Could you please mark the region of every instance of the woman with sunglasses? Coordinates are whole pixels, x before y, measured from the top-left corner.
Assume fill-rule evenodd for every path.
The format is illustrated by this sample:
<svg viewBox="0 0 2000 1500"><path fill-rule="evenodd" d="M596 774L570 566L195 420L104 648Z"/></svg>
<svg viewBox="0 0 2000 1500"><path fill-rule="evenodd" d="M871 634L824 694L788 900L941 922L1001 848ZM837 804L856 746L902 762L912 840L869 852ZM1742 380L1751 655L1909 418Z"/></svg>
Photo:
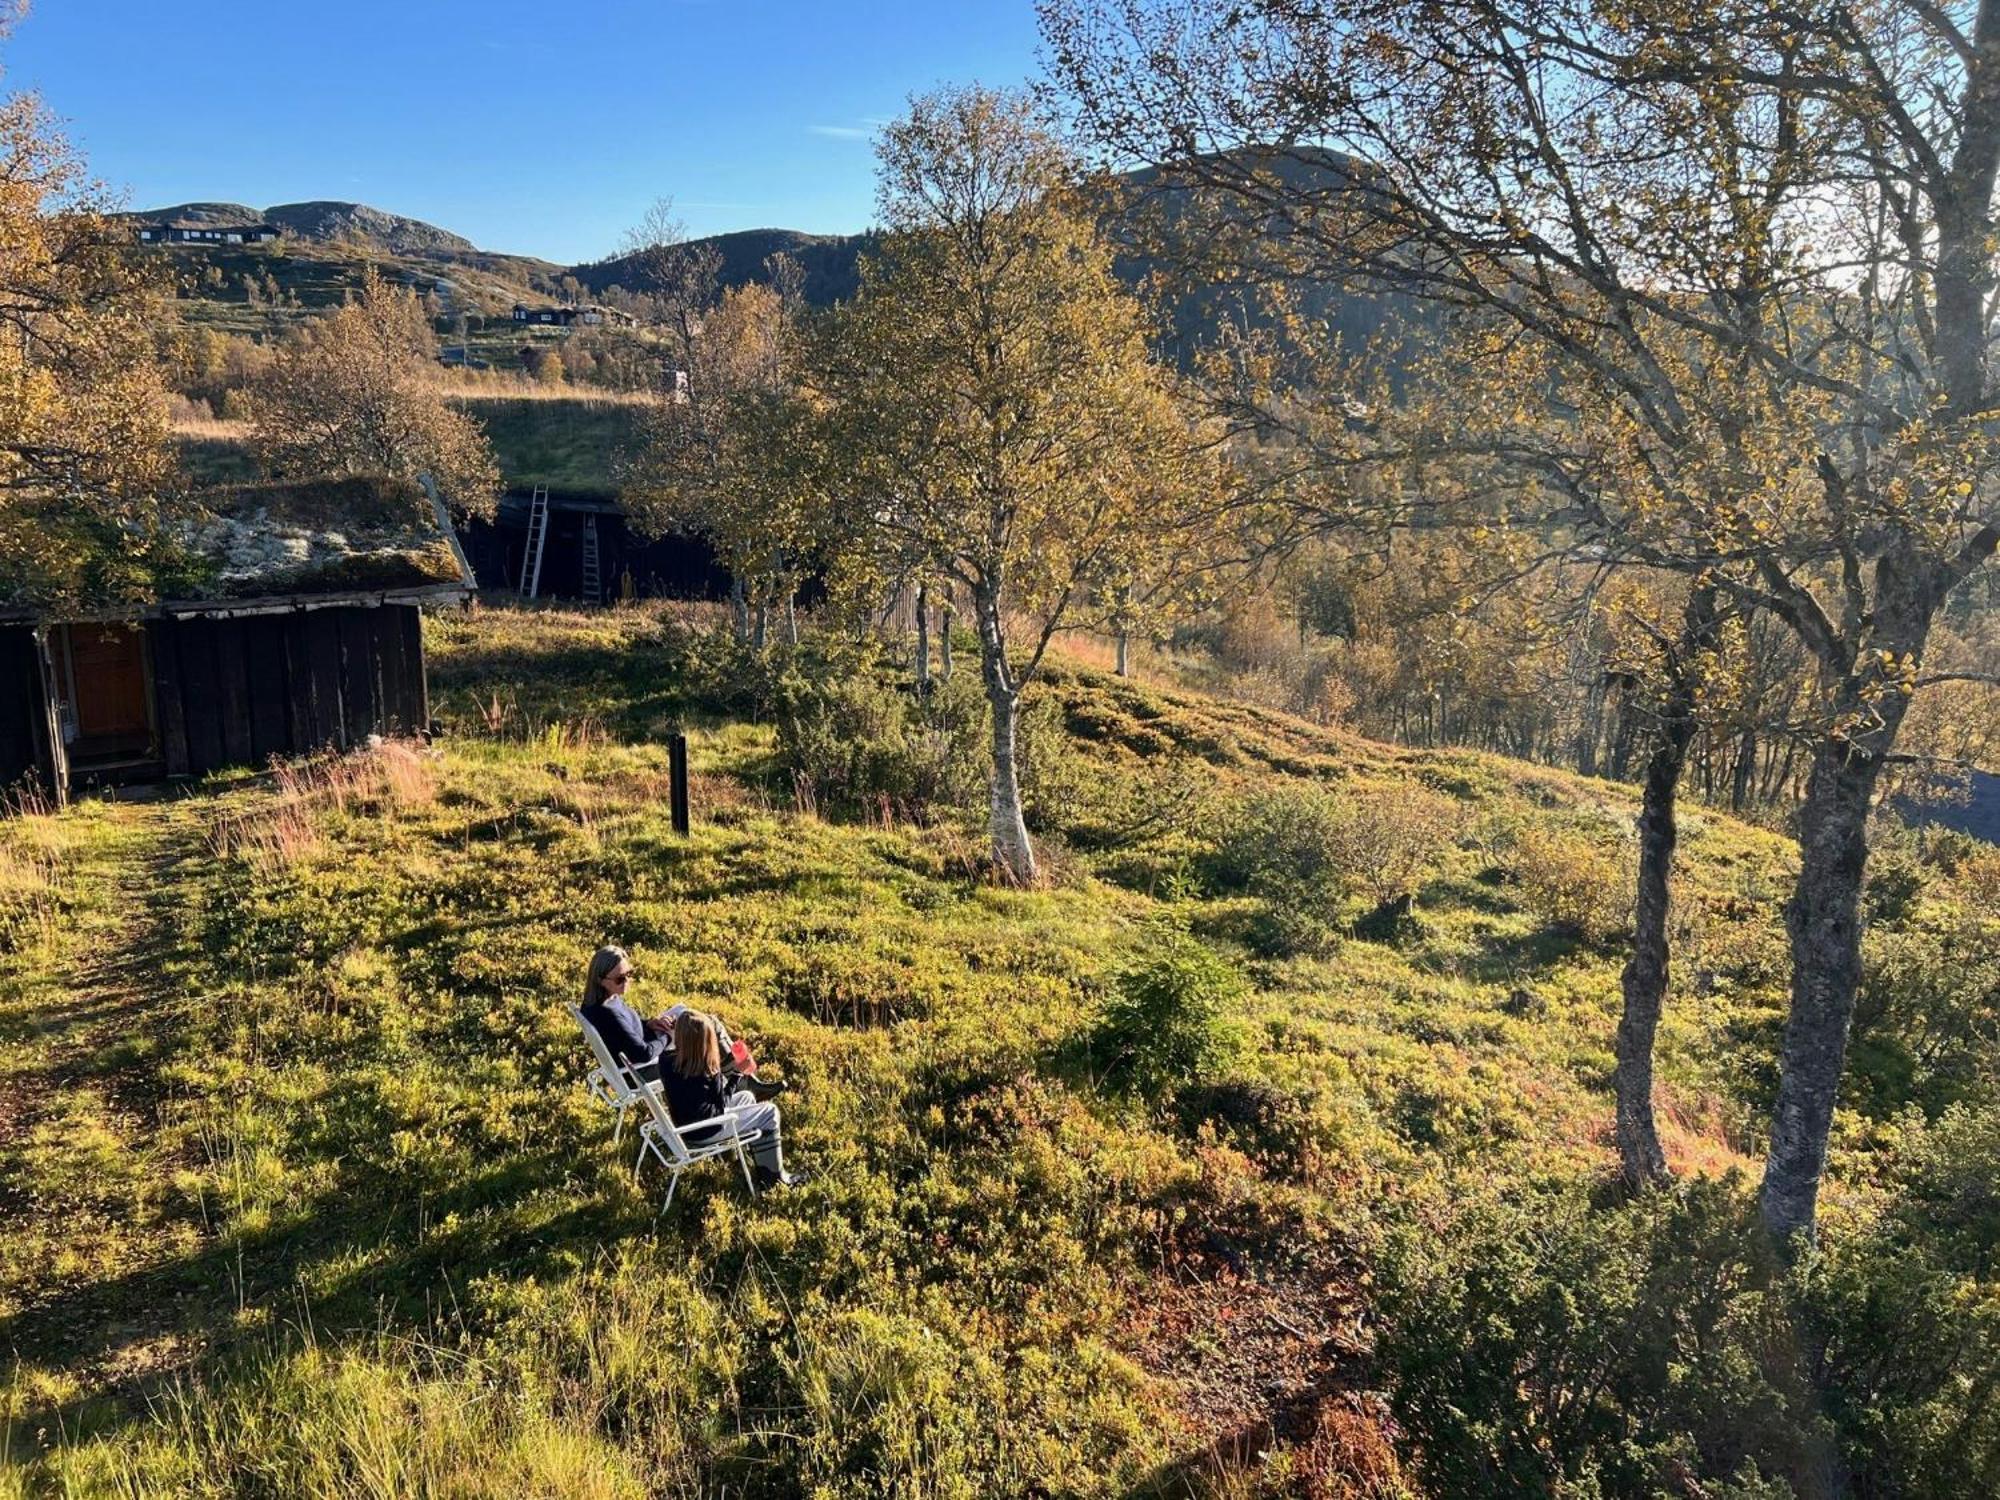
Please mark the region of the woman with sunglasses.
<svg viewBox="0 0 2000 1500"><path fill-rule="evenodd" d="M657 1018L642 1018L626 998L637 973L625 949L614 944L599 948L588 967L580 1011L585 1021L595 1028L614 1057L643 1082L658 1082L663 1075L662 1059L673 1053L673 1024L689 1007L677 1004ZM785 1090L783 1082L766 1083L733 1068L726 1070L732 1091L746 1088L760 1101ZM734 1045L717 1022L722 1057L732 1058Z"/></svg>

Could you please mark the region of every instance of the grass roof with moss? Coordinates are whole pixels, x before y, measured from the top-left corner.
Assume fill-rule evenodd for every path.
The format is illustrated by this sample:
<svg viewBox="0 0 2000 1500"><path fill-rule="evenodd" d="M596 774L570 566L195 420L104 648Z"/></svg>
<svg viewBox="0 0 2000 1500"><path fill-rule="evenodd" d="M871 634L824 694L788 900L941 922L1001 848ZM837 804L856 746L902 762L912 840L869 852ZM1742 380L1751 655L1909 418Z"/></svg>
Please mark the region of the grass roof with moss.
<svg viewBox="0 0 2000 1500"><path fill-rule="evenodd" d="M204 492L183 539L191 569L167 591L175 597L226 598L341 593L463 584L458 557L428 497L414 481L374 476L347 476L288 482L224 486Z"/></svg>

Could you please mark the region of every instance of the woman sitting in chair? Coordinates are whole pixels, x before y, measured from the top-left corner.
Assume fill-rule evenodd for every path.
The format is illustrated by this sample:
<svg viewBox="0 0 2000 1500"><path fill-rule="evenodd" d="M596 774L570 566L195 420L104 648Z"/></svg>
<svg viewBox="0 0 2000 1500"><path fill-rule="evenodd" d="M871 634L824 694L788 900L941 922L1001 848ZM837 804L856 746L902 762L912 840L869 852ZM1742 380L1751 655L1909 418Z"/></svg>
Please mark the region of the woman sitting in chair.
<svg viewBox="0 0 2000 1500"><path fill-rule="evenodd" d="M777 1105L759 1101L746 1088L732 1091L723 1071L718 1027L710 1017L690 1010L678 1015L673 1025L673 1053L661 1070L666 1107L675 1125L688 1132L732 1109L738 1113L742 1130L762 1132L750 1149L757 1165L757 1187L796 1186L803 1178L784 1169L780 1140L780 1113Z"/></svg>
<svg viewBox="0 0 2000 1500"><path fill-rule="evenodd" d="M601 1036L612 1056L643 1082L656 1082L671 1068L674 1024L688 1008L677 1004L657 1018L642 1018L626 998L637 972L625 950L615 944L599 948L588 966L580 1014ZM764 1083L754 1077L755 1065L743 1051L744 1066L736 1066L735 1045L717 1022L718 1043L727 1065L725 1072L732 1091L745 1088L760 1100L784 1091L783 1082Z"/></svg>

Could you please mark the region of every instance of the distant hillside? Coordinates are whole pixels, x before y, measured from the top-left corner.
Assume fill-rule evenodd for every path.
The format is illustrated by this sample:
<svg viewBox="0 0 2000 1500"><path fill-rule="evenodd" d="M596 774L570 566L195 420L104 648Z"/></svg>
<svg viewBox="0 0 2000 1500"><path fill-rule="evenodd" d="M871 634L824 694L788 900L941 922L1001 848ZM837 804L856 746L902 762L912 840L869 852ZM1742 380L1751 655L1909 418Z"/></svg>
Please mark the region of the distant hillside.
<svg viewBox="0 0 2000 1500"><path fill-rule="evenodd" d="M303 240L370 244L395 254L452 253L477 253L471 241L426 222L352 202L319 200L276 205L260 211L241 204L217 202L186 203L127 215L136 220L197 225L233 225L268 222Z"/></svg>
<svg viewBox="0 0 2000 1500"><path fill-rule="evenodd" d="M477 248L469 240L422 221L385 212L363 204L326 200L274 206L266 211L266 218L280 227L304 238L331 240L367 240L400 254L440 251L471 252Z"/></svg>
<svg viewBox="0 0 2000 1500"><path fill-rule="evenodd" d="M601 296L613 286L644 293L648 279L631 255L622 255L569 267L540 259L479 249L464 237L425 222L362 204L324 200L255 208L229 202L193 202L129 216L139 220L221 225L271 221L286 231L285 250L295 264L281 270L257 247L175 247L195 269L221 268L233 290L211 292L197 282L182 294L200 307L195 321L261 337L280 330L296 312L251 305L244 274L273 277L286 291L297 290L296 309L334 305L359 283L365 264L376 259L385 275L436 292L451 310L502 319L515 299L541 305L572 295ZM1260 242L1215 210L1214 196L1142 170L1117 178L1103 205L1105 224L1118 248L1117 270L1134 285L1147 281L1166 259L1197 260L1202 251L1229 251L1214 273L1168 292L1169 346L1181 360L1224 322L1264 322L1269 315L1254 287L1283 272L1258 266ZM807 303L824 308L856 294L859 258L876 242L873 234L821 235L780 228L758 228L705 237L690 242L718 252L720 283L731 288L767 278L770 257L783 252L801 265ZM1357 296L1330 286L1308 287L1299 305L1311 323L1331 327L1352 347L1410 314L1391 299ZM1356 160L1337 153L1287 152L1255 164L1315 191L1339 195L1362 175ZM497 346L476 351L486 358L512 357Z"/></svg>
<svg viewBox="0 0 2000 1500"><path fill-rule="evenodd" d="M766 279L768 259L774 254L785 253L798 263L805 274L804 295L809 304L823 307L852 296L858 287L858 256L872 243L873 235L815 235L787 229L764 228L726 233L690 241L693 247L713 246L721 255L720 281L729 288ZM575 267L572 274L595 295L613 285L633 291L646 291L646 277L629 254Z"/></svg>

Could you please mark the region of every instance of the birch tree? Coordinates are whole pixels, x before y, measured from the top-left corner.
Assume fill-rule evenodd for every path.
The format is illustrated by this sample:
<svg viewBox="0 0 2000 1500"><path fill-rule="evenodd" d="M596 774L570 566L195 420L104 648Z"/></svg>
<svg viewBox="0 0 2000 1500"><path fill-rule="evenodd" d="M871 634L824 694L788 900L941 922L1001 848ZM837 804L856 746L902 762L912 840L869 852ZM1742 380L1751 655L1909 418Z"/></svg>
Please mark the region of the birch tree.
<svg viewBox="0 0 2000 1500"><path fill-rule="evenodd" d="M1793 981L1761 1200L1767 1227L1782 1240L1811 1234L1860 969L1859 901L1867 859L1866 819L1912 699L1934 675L1925 658L1940 607L2000 547L2000 486L1993 436L1994 187L2000 164L2000 0L1892 0L1795 8L1748 0L1604 7L1577 0L1397 0L1389 5L1212 0L1156 7L1136 0L1043 0L1053 61L1087 130L1121 159L1154 162L1219 206L1235 251L1271 278L1393 292L1418 300L1466 336L1461 382L1489 374L1496 394L1479 419L1423 439L1478 471L1487 499L1506 487L1510 522L1714 581L1736 603L1782 622L1810 656L1811 765L1800 823L1801 870L1786 911ZM1351 463L1356 445L1339 439L1324 450Z"/></svg>
<svg viewBox="0 0 2000 1500"><path fill-rule="evenodd" d="M252 441L263 465L274 474L291 478L334 474L433 475L455 512L490 516L502 482L484 430L475 419L451 406L439 386L435 334L414 293L387 283L371 268L365 272L359 296L302 326L286 341L253 395Z"/></svg>
<svg viewBox="0 0 2000 1500"><path fill-rule="evenodd" d="M168 448L165 396L153 356L154 292L128 262L128 232L109 215L109 203L36 98L17 94L0 100L0 392L0 597L47 602L143 597L149 591L150 561L170 531L172 463ZM12 24L10 9L0 13L0 35Z"/></svg>
<svg viewBox="0 0 2000 1500"><path fill-rule="evenodd" d="M878 205L885 232L879 252L863 264L861 293L825 326L819 376L829 404L844 535L891 567L915 565L962 588L977 634L992 735L990 830L995 867L1022 884L1037 879L1037 863L1023 817L1015 735L1021 699L1060 630L1099 627L1120 607L1120 588L1138 574L1158 593L1203 567L1217 515L1216 471L1176 398L1172 376L1150 355L1143 311L1113 276L1109 250L1073 197L1077 166L1021 97L974 87L926 94L880 136Z"/></svg>

